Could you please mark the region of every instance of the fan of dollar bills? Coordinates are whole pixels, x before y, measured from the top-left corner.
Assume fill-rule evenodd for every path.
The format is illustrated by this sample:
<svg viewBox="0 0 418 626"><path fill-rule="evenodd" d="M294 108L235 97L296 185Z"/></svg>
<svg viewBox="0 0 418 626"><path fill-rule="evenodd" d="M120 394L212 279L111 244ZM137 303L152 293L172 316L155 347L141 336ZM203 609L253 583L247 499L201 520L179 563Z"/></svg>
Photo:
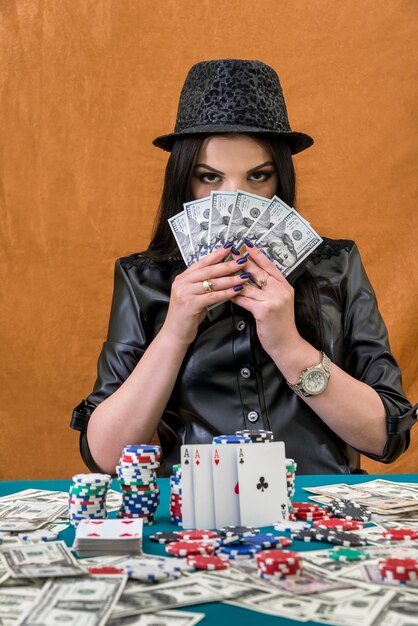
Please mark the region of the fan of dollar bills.
<svg viewBox="0 0 418 626"><path fill-rule="evenodd" d="M299 213L276 196L271 199L238 190L234 192L224 192L212 191L210 196L198 200L185 203L183 211L168 220L186 266L189 266L213 250L222 246L227 242L233 242L235 247L244 254L245 248L241 249L247 239L260 249L285 276L289 275L323 240Z"/></svg>

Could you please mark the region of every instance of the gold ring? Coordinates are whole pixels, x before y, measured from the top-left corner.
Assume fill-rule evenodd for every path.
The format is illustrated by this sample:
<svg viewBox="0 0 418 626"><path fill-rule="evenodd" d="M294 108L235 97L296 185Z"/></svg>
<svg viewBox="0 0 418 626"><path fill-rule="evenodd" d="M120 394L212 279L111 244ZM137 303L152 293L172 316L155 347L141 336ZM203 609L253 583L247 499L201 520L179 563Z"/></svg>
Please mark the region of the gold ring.
<svg viewBox="0 0 418 626"><path fill-rule="evenodd" d="M212 281L210 280L204 280L202 283L204 290L207 293L213 292L214 291L214 287Z"/></svg>
<svg viewBox="0 0 418 626"><path fill-rule="evenodd" d="M269 276L269 274L267 274L260 280L259 287L262 288L265 286L266 286Z"/></svg>

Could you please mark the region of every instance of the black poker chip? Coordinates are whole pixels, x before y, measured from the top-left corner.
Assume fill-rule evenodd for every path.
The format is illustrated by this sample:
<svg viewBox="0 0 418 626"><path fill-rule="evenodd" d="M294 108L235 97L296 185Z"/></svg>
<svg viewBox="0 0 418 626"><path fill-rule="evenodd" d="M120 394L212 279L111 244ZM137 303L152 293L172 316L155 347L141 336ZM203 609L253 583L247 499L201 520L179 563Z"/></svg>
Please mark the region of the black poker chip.
<svg viewBox="0 0 418 626"><path fill-rule="evenodd" d="M354 533L346 532L334 532L329 534L327 541L335 545L347 547L366 546L368 541L364 538Z"/></svg>
<svg viewBox="0 0 418 626"><path fill-rule="evenodd" d="M180 540L180 536L176 532L170 531L166 531L168 532L157 532L149 536L150 540L157 543L164 544L178 541Z"/></svg>
<svg viewBox="0 0 418 626"><path fill-rule="evenodd" d="M371 517L371 511L365 506L353 501L347 500L337 500L330 504L329 508L334 516L340 518L350 520L355 520L365 522L369 521Z"/></svg>
<svg viewBox="0 0 418 626"><path fill-rule="evenodd" d="M315 529L304 529L294 532L291 533L292 539L293 539L306 542L317 541L316 536Z"/></svg>
<svg viewBox="0 0 418 626"><path fill-rule="evenodd" d="M260 533L259 529L251 527L245 526L228 526L219 529L222 538L226 538L236 536L240 538Z"/></svg>

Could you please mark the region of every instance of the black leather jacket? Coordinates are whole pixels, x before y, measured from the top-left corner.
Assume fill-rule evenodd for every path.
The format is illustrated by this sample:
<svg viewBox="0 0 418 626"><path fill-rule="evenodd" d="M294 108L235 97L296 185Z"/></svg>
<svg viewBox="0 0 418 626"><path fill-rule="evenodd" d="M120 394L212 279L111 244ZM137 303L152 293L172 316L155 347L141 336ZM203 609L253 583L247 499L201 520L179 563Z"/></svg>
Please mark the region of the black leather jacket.
<svg viewBox="0 0 418 626"><path fill-rule="evenodd" d="M252 315L238 306L228 302L209 311L185 357L172 394L158 428L167 475L172 464L179 462L180 445L184 443L211 442L213 435L233 433L243 428L261 428L274 431L275 439L285 441L287 456L296 460L300 474L360 473L359 452L346 444L290 389L280 372L259 344ZM316 279L324 325L326 352L331 360L351 375L373 387L381 398L387 412L388 441L382 457L368 456L386 463L394 461L409 446L409 429L416 419L416 413L404 396L399 367L390 351L385 325L379 313L374 293L363 268L357 246L351 241L325 240L309 258L305 267ZM99 471L90 453L85 433L89 416L97 405L116 390L129 375L164 322L168 306L171 283L176 275L185 269L184 263L156 263L139 254L118 259L116 263L114 291L108 333L98 361L98 377L92 393L74 409L71 426L81 431L80 446L82 457L91 470ZM138 396L138 414L140 419L142 399Z"/></svg>

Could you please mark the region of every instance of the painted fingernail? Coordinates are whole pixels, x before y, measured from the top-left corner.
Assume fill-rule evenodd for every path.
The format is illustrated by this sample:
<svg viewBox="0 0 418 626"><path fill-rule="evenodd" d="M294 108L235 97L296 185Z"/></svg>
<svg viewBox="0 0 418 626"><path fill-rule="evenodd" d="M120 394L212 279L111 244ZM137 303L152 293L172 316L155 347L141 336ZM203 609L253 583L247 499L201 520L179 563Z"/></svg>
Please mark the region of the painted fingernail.
<svg viewBox="0 0 418 626"><path fill-rule="evenodd" d="M233 242L226 242L223 246L224 249L227 249L233 246Z"/></svg>
<svg viewBox="0 0 418 626"><path fill-rule="evenodd" d="M247 262L247 258L243 257L239 258L241 259L236 260L236 263L240 265L241 265Z"/></svg>
<svg viewBox="0 0 418 626"><path fill-rule="evenodd" d="M243 285L237 285L233 287L233 290L237 292L243 289Z"/></svg>
<svg viewBox="0 0 418 626"><path fill-rule="evenodd" d="M233 254L237 256L241 255L240 254L239 250L237 250L233 245L231 248L232 255Z"/></svg>
<svg viewBox="0 0 418 626"><path fill-rule="evenodd" d="M242 279L246 279L251 277L251 273L249 272L245 272L241 274L240 273L240 278Z"/></svg>
<svg viewBox="0 0 418 626"><path fill-rule="evenodd" d="M247 247L253 248L254 246L254 245L249 239L245 238L243 240Z"/></svg>

